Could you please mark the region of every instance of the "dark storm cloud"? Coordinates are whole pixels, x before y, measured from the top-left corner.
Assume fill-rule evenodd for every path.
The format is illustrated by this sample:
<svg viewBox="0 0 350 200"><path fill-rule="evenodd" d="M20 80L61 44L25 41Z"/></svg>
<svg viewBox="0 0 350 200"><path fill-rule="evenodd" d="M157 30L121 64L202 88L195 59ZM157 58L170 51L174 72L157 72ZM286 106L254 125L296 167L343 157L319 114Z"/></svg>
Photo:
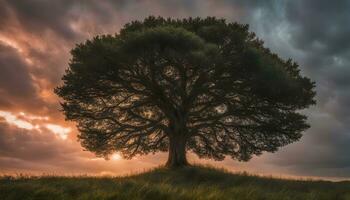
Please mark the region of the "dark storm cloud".
<svg viewBox="0 0 350 200"><path fill-rule="evenodd" d="M24 50L24 56L31 59L34 62L31 71L32 75L39 79L44 80L46 89L51 89L58 84L69 59L69 51L75 44L83 41L97 34L109 32L113 33L117 31L118 23L113 23L118 21L112 9L112 5L106 1L105 3L96 1L57 1L35 0L22 1L18 0L9 1L5 0L1 0L0 3L0 32L5 36L14 38Z"/></svg>
<svg viewBox="0 0 350 200"><path fill-rule="evenodd" d="M350 1L339 1L335 2L322 0L320 1L313 0L309 1L298 1L289 1L286 5L286 18L293 27L290 29L292 38L291 41L294 46L308 54L308 58L305 59L305 63L311 67L318 69L314 69L314 73L323 73L330 72L339 74L340 78L345 77L340 74L347 74L349 66L350 46L350 42L349 38L350 32L350 26L348 25L350 18ZM337 77L333 76L328 81L337 81ZM335 84L341 86L341 81ZM348 83L343 82L347 85Z"/></svg>
<svg viewBox="0 0 350 200"><path fill-rule="evenodd" d="M300 142L290 145L274 155L268 155L266 159L276 166L283 166L296 174L322 176L350 176L350 158L347 154L350 150L350 108L349 104L350 100L350 42L348 38L350 34L350 26L346 25L350 22L350 1L300 1L281 1L277 10L272 7L264 7L265 10L260 11L260 18L253 18L251 22L257 28L257 32L273 51L286 58L291 57L300 64L303 72L316 81L317 91L317 105L307 111L311 127L304 135ZM260 24L268 24L268 26L258 28Z"/></svg>
<svg viewBox="0 0 350 200"><path fill-rule="evenodd" d="M102 3L99 4L94 1L74 1L66 0L58 1L36 0L20 1L22 0L14 0L6 1L6 0L2 2L2 7L4 7L4 16L9 17L14 17L21 25L23 29L37 33L39 35L46 31L51 31L67 40L77 40L79 36L70 23L85 14L92 16L96 16L98 18L93 18L92 22L109 22L110 18L109 12L104 12ZM7 22L5 20L3 17L3 22ZM4 29L7 27L1 27Z"/></svg>
<svg viewBox="0 0 350 200"><path fill-rule="evenodd" d="M24 95L21 97L26 97L32 95L30 94L35 93L35 89L32 83L25 61L19 56L17 51L13 48L0 43L0 64L2 71L0 77L0 83L1 89L6 91L8 93L13 93L13 95Z"/></svg>
<svg viewBox="0 0 350 200"><path fill-rule="evenodd" d="M80 20L84 20L84 23L89 23L95 26L102 26L110 23L116 19L112 18L114 14L111 9L112 5L109 1L102 2L98 1L76 1L66 0L58 1L36 0L20 1L22 0L2 0L0 4L4 11L3 14L6 18L2 18L2 22L5 23L9 21L4 19L11 17L16 19L20 24L23 29L36 33L41 37L45 31L49 31L69 41L74 41L79 40L80 34L74 28L73 22L76 22ZM2 27L2 29L6 29L6 27Z"/></svg>
<svg viewBox="0 0 350 200"><path fill-rule="evenodd" d="M298 48L315 51L320 54L325 54L326 56L343 53L349 51L350 43L348 38L350 34L350 26L348 25L350 17L350 11L349 13L350 1L338 1L336 2L323 0L319 1L315 0L305 1L297 0L295 1L288 1L287 5L286 14L289 21L294 25L293 38L294 43Z"/></svg>
<svg viewBox="0 0 350 200"><path fill-rule="evenodd" d="M336 118L346 126L349 124L350 108L348 104L350 95L350 42L349 38L350 32L350 26L348 25L350 20L350 1L337 1L336 3L331 1L317 1L291 1L287 3L286 10L287 21L292 25L291 34L291 41L296 48L302 50L307 56L302 61L306 67L319 83L319 109L326 112Z"/></svg>
<svg viewBox="0 0 350 200"><path fill-rule="evenodd" d="M0 42L0 65L1 69L0 78L0 94L1 98L0 103L0 107L24 107L25 104L33 106L43 103L36 97L37 91L33 82L30 76L26 62L19 54L17 50Z"/></svg>
<svg viewBox="0 0 350 200"><path fill-rule="evenodd" d="M52 1L30 0L26 1L16 0L9 0L11 1L6 1L6 5L14 12L17 18L23 27L31 30L40 31L47 29L50 29L68 38L74 38L74 33L65 22L66 16L70 9L70 1ZM67 4L69 6L63 6Z"/></svg>

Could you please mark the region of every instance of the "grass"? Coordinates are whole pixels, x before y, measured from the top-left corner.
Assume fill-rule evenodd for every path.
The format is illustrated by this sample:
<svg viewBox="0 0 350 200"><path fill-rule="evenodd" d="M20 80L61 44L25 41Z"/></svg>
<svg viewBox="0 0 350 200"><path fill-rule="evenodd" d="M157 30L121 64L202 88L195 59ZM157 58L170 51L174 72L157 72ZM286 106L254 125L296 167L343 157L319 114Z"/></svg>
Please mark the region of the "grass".
<svg viewBox="0 0 350 200"><path fill-rule="evenodd" d="M303 180L290 180L261 177L244 174L234 174L221 170L200 166L194 166L173 170L162 168L158 168L148 172L124 177L68 177L46 176L36 178L30 177L2 177L0 180L0 200L44 200L48 199L53 200L69 199L88 200L96 199L101 200L125 200L148 199L153 200L162 199L209 199L218 199L222 200L226 199L239 200L350 200L350 182L309 181Z"/></svg>

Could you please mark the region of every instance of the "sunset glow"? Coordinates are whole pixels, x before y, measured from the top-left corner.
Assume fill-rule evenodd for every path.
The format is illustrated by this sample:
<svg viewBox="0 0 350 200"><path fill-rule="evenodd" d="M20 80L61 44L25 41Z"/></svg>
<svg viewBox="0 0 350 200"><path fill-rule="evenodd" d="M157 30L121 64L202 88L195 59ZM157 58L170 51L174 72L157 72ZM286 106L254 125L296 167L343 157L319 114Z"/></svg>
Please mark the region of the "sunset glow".
<svg viewBox="0 0 350 200"><path fill-rule="evenodd" d="M20 128L28 129L30 130L36 127L32 124L24 120L18 119L17 116L16 116L9 112L4 111L0 111L0 117L3 117L6 121L7 123L12 124Z"/></svg>
<svg viewBox="0 0 350 200"><path fill-rule="evenodd" d="M67 128L56 124L47 123L45 122L49 120L49 117L45 116L39 116L27 114L23 112L19 112L18 115L16 115L10 112L4 111L0 111L0 117L2 117L6 122L19 128L30 130L35 129L41 131L42 127L46 128L58 136L62 139L66 139L70 131L71 133L71 128Z"/></svg>
<svg viewBox="0 0 350 200"><path fill-rule="evenodd" d="M113 160L118 160L122 159L120 155L121 154L115 153L111 156L112 161Z"/></svg>
<svg viewBox="0 0 350 200"><path fill-rule="evenodd" d="M50 130L54 133L58 135L59 137L63 139L67 139L68 133L72 131L71 130L70 128L66 128L59 125L53 124L46 124L45 127Z"/></svg>
<svg viewBox="0 0 350 200"><path fill-rule="evenodd" d="M21 53L23 52L23 49L15 42L14 41L0 35L0 42L1 42L16 49L17 50Z"/></svg>

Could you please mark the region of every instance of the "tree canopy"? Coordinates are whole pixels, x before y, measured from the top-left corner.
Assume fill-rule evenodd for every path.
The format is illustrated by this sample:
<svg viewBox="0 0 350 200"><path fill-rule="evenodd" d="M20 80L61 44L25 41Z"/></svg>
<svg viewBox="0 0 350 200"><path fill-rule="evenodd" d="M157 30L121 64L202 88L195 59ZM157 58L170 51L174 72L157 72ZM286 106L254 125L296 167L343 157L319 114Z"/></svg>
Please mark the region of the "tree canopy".
<svg viewBox="0 0 350 200"><path fill-rule="evenodd" d="M72 57L63 79L63 84L54 90L63 100L62 107L67 119L77 122L79 133L79 139L83 147L99 156L106 157L116 151L121 153L124 158L161 151L170 151L167 165L172 167L186 165L186 151L190 151L201 157L221 160L228 156L241 161L249 160L253 155L258 155L265 151L274 152L280 147L299 140L303 131L309 127L306 116L298 112L315 103L314 82L300 74L299 66L290 59L284 60L263 46L263 42L248 30L248 25L227 22L213 17L204 18L168 19L150 16L142 21L134 21L127 24L116 35L101 35L78 45L71 51Z"/></svg>

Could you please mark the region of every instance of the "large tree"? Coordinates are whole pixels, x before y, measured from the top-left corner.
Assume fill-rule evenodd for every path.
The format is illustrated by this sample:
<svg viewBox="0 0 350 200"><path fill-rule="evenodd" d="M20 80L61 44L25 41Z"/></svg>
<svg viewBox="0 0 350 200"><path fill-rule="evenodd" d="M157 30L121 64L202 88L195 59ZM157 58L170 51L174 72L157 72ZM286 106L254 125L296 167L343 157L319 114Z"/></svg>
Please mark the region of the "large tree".
<svg viewBox="0 0 350 200"><path fill-rule="evenodd" d="M114 152L120 152L124 158L131 158L136 155L160 151L169 151L169 156L166 165L172 167L187 165L186 150L191 151L201 157L222 160L227 155L242 162L248 160L254 155L260 155L263 151L274 152L280 147L298 140L302 136L301 132L309 127L304 116L299 111L315 103L314 83L300 74L299 66L290 60L283 60L263 46L263 42L248 30L248 26L236 23L227 23L224 19L206 18L169 19L149 17L142 21L134 21L125 25L116 35L101 35L78 45L71 51L72 57L63 79L63 84L54 91L63 99L62 106L67 119L77 122L79 133L79 139L83 147L101 157L106 157Z"/></svg>

